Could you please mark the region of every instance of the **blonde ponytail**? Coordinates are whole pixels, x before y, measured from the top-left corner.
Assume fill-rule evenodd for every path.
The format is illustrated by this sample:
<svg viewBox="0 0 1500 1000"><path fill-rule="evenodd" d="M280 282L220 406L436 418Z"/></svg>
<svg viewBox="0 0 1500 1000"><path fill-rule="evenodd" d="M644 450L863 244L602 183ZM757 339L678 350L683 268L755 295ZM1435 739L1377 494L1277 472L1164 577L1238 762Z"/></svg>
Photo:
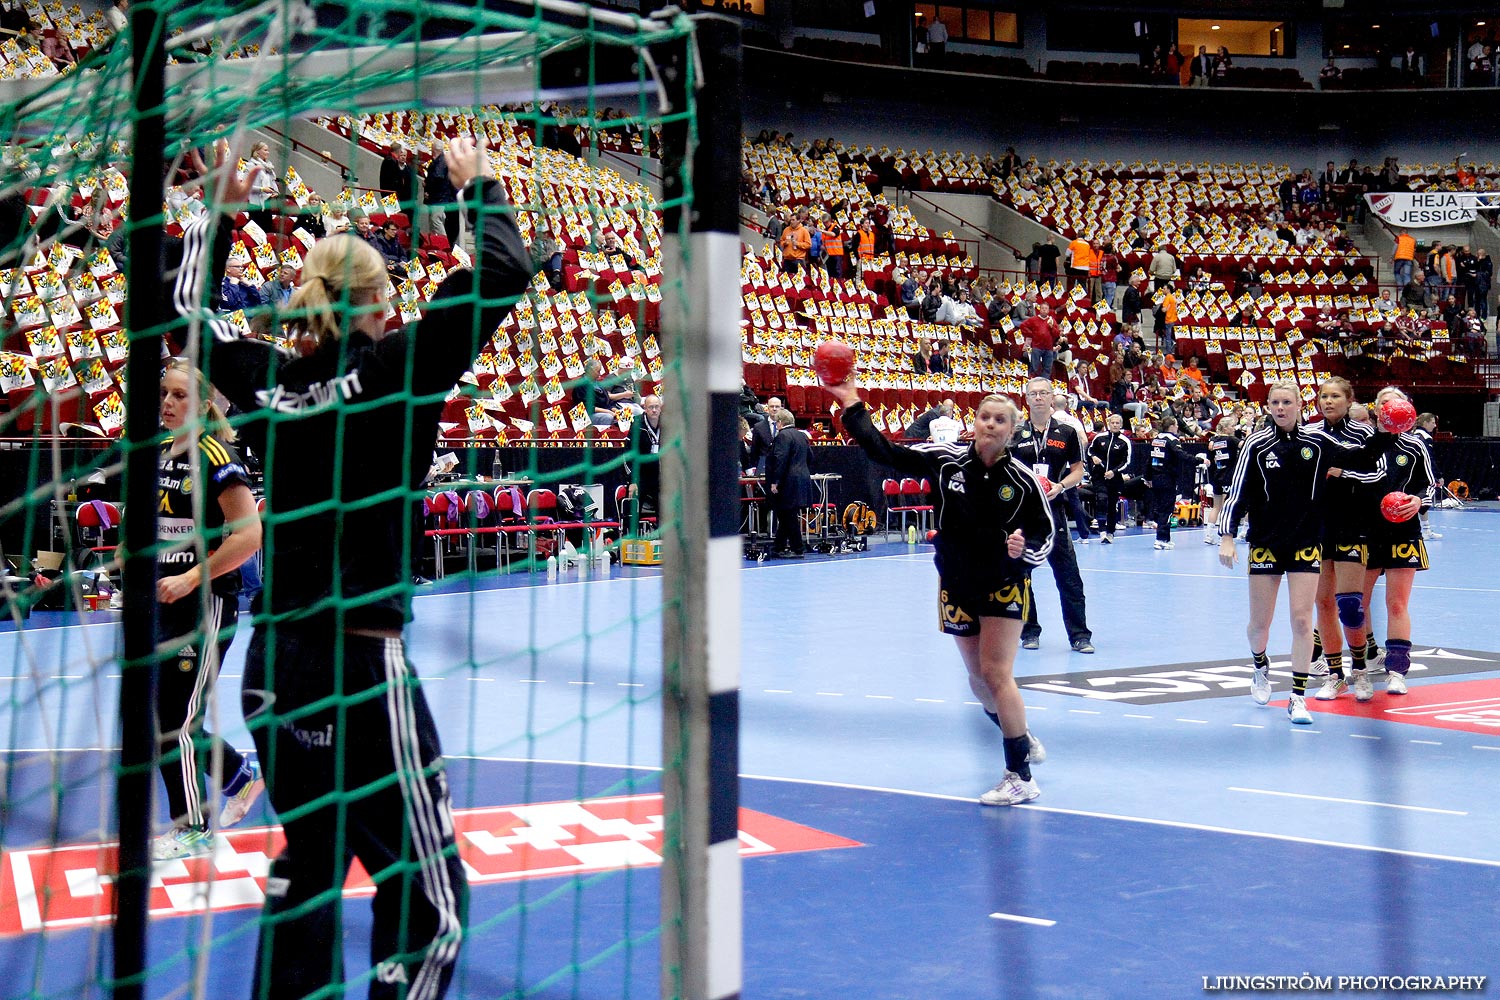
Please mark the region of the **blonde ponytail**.
<svg viewBox="0 0 1500 1000"><path fill-rule="evenodd" d="M288 303L289 324L297 334L312 341L315 348L338 339L347 323L348 306L358 292L377 292L384 289L389 279L383 259L373 246L357 236L341 234L320 240L306 256L299 286Z"/></svg>

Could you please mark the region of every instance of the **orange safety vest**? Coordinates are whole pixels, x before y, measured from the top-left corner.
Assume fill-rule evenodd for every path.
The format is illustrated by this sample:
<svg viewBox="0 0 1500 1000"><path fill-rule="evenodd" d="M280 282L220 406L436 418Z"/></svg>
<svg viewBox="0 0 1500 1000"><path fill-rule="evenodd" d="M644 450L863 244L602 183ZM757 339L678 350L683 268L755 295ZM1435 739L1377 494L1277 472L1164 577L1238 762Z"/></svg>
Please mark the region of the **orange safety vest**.
<svg viewBox="0 0 1500 1000"><path fill-rule="evenodd" d="M825 253L829 256L841 256L845 254L843 236L841 232L831 231L823 231L823 242Z"/></svg>
<svg viewBox="0 0 1500 1000"><path fill-rule="evenodd" d="M1394 260L1414 260L1415 256L1416 242L1414 238L1408 234L1400 234L1397 239Z"/></svg>
<svg viewBox="0 0 1500 1000"><path fill-rule="evenodd" d="M861 258L874 258L875 234L871 231L865 231L861 230L858 234L858 253Z"/></svg>

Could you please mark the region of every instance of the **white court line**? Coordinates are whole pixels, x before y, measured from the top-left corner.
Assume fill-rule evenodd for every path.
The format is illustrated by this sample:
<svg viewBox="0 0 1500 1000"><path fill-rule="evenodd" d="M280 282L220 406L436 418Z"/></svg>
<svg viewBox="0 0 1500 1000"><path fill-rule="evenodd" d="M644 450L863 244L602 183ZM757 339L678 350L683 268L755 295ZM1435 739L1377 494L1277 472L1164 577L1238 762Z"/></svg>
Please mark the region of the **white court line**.
<svg viewBox="0 0 1500 1000"><path fill-rule="evenodd" d="M1500 746L1472 745L1471 749L1483 750L1500 751Z"/></svg>
<svg viewBox="0 0 1500 1000"><path fill-rule="evenodd" d="M1461 811L1363 800L1298 793L1275 790L1258 789L1235 786L1229 786L1228 791L1308 800L1372 806L1410 811L1459 816L1468 816L1468 811Z"/></svg>
<svg viewBox="0 0 1500 1000"><path fill-rule="evenodd" d="M1044 927L1053 927L1058 923L1054 920L997 912L988 914L991 919L1004 920Z"/></svg>
<svg viewBox="0 0 1500 1000"><path fill-rule="evenodd" d="M1362 734L1350 734L1351 738L1357 738L1367 740L1379 741L1383 739L1382 737Z"/></svg>
<svg viewBox="0 0 1500 1000"><path fill-rule="evenodd" d="M1122 716L1126 718L1143 719L1149 720L1155 718L1152 716L1126 713Z"/></svg>
<svg viewBox="0 0 1500 1000"><path fill-rule="evenodd" d="M1093 710L1068 709L1068 712L1072 714L1101 715L1101 711Z"/></svg>
<svg viewBox="0 0 1500 1000"><path fill-rule="evenodd" d="M945 703L944 699L915 698L914 701L918 703L941 704Z"/></svg>
<svg viewBox="0 0 1500 1000"><path fill-rule="evenodd" d="M839 692L833 692L819 691L814 694L818 696L835 697L843 697L845 693Z"/></svg>
<svg viewBox="0 0 1500 1000"><path fill-rule="evenodd" d="M1264 729L1265 727L1261 725L1238 723L1233 723L1232 727L1240 728L1259 729Z"/></svg>
<svg viewBox="0 0 1500 1000"><path fill-rule="evenodd" d="M1185 723L1198 724L1208 724L1208 720L1203 720L1183 718L1176 718L1174 721Z"/></svg>
<svg viewBox="0 0 1500 1000"><path fill-rule="evenodd" d="M1408 742L1416 744L1427 745L1440 746L1443 744L1437 741L1421 740L1413 739Z"/></svg>
<svg viewBox="0 0 1500 1000"><path fill-rule="evenodd" d="M1080 566L1080 572L1091 573L1121 575L1137 575L1159 577L1218 580L1243 583L1248 579L1244 573L1207 574L1177 573L1143 570L1109 569ZM1414 585L1413 590L1427 590L1493 594L1500 593L1500 588L1480 588L1450 587L1426 585Z"/></svg>
<svg viewBox="0 0 1500 1000"><path fill-rule="evenodd" d="M894 696L869 694L863 696L868 699L877 700L894 700Z"/></svg>
<svg viewBox="0 0 1500 1000"><path fill-rule="evenodd" d="M1192 830L1366 852L1500 868L1500 859L1482 859L1336 841L1155 818L1141 817L1041 805L1030 802L1008 807L1018 811L1033 811ZM975 803L976 797L961 796L846 783L759 775L741 774L742 779L761 780L886 793L954 802Z"/></svg>

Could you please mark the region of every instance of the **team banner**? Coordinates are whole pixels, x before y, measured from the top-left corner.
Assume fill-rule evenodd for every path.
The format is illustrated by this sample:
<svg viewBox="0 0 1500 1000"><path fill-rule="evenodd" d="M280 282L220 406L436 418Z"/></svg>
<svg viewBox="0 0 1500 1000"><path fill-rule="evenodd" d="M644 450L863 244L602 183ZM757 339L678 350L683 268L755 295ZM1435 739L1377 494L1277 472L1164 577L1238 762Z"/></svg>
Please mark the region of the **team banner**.
<svg viewBox="0 0 1500 1000"><path fill-rule="evenodd" d="M1392 226L1408 228L1421 228L1471 223L1476 219L1478 210L1500 208L1500 193L1484 192L1434 192L1392 192L1370 193L1365 195L1369 209Z"/></svg>

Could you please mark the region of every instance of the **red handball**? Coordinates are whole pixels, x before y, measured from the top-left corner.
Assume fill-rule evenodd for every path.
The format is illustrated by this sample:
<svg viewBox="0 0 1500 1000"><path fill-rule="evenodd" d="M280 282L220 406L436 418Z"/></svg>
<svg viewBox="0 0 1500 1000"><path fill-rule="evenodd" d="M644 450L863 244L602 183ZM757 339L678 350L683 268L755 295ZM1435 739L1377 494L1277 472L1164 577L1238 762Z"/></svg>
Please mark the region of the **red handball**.
<svg viewBox="0 0 1500 1000"><path fill-rule="evenodd" d="M1045 476L1038 476L1037 478L1044 495L1051 490L1052 484L1050 480Z"/></svg>
<svg viewBox="0 0 1500 1000"><path fill-rule="evenodd" d="M1380 504L1381 512L1385 519L1394 523L1399 523L1410 520L1410 516L1404 517L1399 516L1397 512L1411 497L1407 494L1400 492L1392 492L1383 497Z"/></svg>
<svg viewBox="0 0 1500 1000"><path fill-rule="evenodd" d="M938 532L935 530L929 530L926 534L926 541L930 543L935 542Z"/></svg>
<svg viewBox="0 0 1500 1000"><path fill-rule="evenodd" d="M816 349L812 365L822 385L831 386L843 384L848 380L855 367L855 356L853 348L848 344L839 340L828 340L821 343Z"/></svg>
<svg viewBox="0 0 1500 1000"><path fill-rule="evenodd" d="M1408 432L1415 426L1417 415L1415 408L1409 401L1395 396L1384 401L1379 408L1379 425L1381 430L1395 434Z"/></svg>

